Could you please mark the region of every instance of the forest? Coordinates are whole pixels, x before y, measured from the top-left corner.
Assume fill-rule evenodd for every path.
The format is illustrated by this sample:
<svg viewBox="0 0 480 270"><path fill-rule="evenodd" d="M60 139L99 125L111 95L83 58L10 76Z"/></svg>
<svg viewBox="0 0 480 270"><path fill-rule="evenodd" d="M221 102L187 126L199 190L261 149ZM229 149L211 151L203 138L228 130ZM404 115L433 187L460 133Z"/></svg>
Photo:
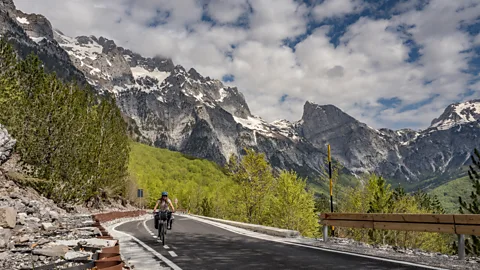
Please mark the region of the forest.
<svg viewBox="0 0 480 270"><path fill-rule="evenodd" d="M3 39L0 43L0 124L4 125L17 142L15 152L21 156L21 161L27 171L35 180L34 187L59 204L75 204L88 202L104 194L112 195L123 195L126 191L126 180L129 155L129 140L124 121L113 97L96 95L92 89L83 88L75 83L63 82L52 73L47 73L38 57L32 54L23 60L19 59L10 44Z"/></svg>

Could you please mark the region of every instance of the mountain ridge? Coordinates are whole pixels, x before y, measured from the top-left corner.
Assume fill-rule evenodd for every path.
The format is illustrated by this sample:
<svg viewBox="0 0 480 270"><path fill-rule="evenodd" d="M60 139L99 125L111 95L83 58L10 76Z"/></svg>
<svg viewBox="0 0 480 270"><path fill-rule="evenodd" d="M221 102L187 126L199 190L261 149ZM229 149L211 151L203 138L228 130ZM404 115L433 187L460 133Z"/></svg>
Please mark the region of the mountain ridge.
<svg viewBox="0 0 480 270"><path fill-rule="evenodd" d="M52 28L52 36L44 28L50 24L41 19L38 27L34 27L37 17L15 11L12 20L6 23L10 28L2 27L6 33L17 27L23 28L25 35L16 38L23 39L38 51L49 47L62 48L60 56L69 58L63 60L68 73L81 72L85 80L98 91L111 93L116 96L118 105L131 125L139 140L148 144L211 160L221 165L226 164L231 155L241 156L245 147L265 153L267 159L276 170L292 169L312 179L322 175L325 167L326 145L331 144L333 158L341 162L350 173L357 175L368 172L376 172L396 181L417 183L433 177L457 174L460 167L466 165L467 157L474 147L479 147L478 136L480 129L480 99L452 104L426 129L418 131L407 129L393 130L384 128L375 129L349 115L334 105L319 105L309 101L304 103L304 112L300 120L294 122L279 120L269 123L252 114L243 94L235 87L226 86L220 81L203 76L193 68L187 70L170 59L159 56L149 58L119 46L112 40L104 37L82 36L71 38ZM3 5L12 1L2 0Z"/></svg>

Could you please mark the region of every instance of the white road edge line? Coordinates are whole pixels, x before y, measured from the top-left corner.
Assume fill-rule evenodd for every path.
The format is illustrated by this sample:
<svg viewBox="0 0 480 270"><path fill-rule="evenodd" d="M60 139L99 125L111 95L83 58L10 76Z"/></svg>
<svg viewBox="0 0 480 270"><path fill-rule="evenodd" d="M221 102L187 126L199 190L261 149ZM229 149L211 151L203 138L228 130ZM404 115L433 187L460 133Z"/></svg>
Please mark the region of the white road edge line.
<svg viewBox="0 0 480 270"><path fill-rule="evenodd" d="M173 257L177 257L177 254L173 251L168 251L171 256Z"/></svg>
<svg viewBox="0 0 480 270"><path fill-rule="evenodd" d="M426 269L443 270L449 270L446 268L440 268L426 265L422 264L418 264L411 262L402 261L391 259L361 254L331 249L301 244L290 242L286 240L281 240L271 239L264 237L243 233L233 230L227 226L234 227L229 225L223 224L208 220L204 220L200 218L187 216L189 219L195 220L218 227L231 232L242 235L263 240L281 243L291 245L299 246L329 252L342 254L359 257L378 260L388 262L406 265L424 268Z"/></svg>
<svg viewBox="0 0 480 270"><path fill-rule="evenodd" d="M169 249L168 245L164 245L165 250L166 249Z"/></svg>
<svg viewBox="0 0 480 270"><path fill-rule="evenodd" d="M165 257L143 242L135 237L127 233L116 230L117 227L125 223L129 222L131 221L126 221L115 225L112 229L115 232L130 237L139 244L149 251L159 259L166 263L169 266L175 270L182 270L181 268Z"/></svg>

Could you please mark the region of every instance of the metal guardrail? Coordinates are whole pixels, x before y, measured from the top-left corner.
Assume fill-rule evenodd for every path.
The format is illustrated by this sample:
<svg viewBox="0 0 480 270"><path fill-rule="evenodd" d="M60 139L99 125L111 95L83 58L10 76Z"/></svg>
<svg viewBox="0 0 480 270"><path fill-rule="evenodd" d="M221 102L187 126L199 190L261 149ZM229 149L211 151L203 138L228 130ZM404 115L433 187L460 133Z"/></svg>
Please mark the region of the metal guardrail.
<svg viewBox="0 0 480 270"><path fill-rule="evenodd" d="M97 257L93 259L96 269L121 270L125 268L125 262L121 259L120 252L120 244L117 240L117 245L112 247L106 247L102 248L101 252L97 253ZM99 228L102 235L98 238L113 240L113 239L105 228L101 224L101 222L105 222L113 220L122 218L135 217L140 216L146 214L146 211L142 210L135 210L137 211L115 212L103 213L99 214L91 215L95 222L94 226Z"/></svg>
<svg viewBox="0 0 480 270"><path fill-rule="evenodd" d="M465 235L473 235L480 236L480 215L466 214L458 214L453 215L447 214L440 215L432 214L368 214L346 213L321 213L319 223L323 225L323 237L325 242L328 241L328 226L385 230L410 231L458 234L458 254L460 259L465 259Z"/></svg>

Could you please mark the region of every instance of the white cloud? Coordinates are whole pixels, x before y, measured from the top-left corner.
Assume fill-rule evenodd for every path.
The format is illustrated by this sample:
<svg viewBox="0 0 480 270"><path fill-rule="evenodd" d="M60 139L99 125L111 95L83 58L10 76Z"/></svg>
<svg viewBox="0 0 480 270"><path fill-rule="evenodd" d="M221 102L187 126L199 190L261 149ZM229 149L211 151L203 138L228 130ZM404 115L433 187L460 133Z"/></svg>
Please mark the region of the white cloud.
<svg viewBox="0 0 480 270"><path fill-rule="evenodd" d="M219 0L211 0L207 8L209 15L215 20L221 23L232 23L237 21L243 13L247 12L249 7L247 1L248 0L231 0L227 1Z"/></svg>
<svg viewBox="0 0 480 270"><path fill-rule="evenodd" d="M299 5L295 0L258 0L256 1L250 1L253 9L253 14L251 15L250 30L250 38L270 45L274 45L278 46L283 39L293 38L306 32L307 20L306 18L308 11L305 5Z"/></svg>
<svg viewBox="0 0 480 270"><path fill-rule="evenodd" d="M469 88L475 91L474 97L480 97L480 84L468 85L473 77L461 71L467 68L472 53L459 53L480 44L480 37L472 37L459 29L460 23L472 23L480 13L480 7L474 0L432 1L421 11L415 9L420 2L412 0L396 7L396 11L406 11L387 20L361 18L347 28L336 47L330 43L329 26L322 26L295 46L295 50L282 45L283 40L305 34L308 22L307 16L311 11L317 21L327 17L340 17L346 14L358 13L367 6L361 1L326 1L310 10L305 5L293 0L261 0L249 1L253 10L249 17L249 29L200 22L203 8L196 0L161 1L53 0L32 1L28 0L16 0L17 7L26 12L45 14L53 25L69 35L100 35L114 39L116 43L148 56L159 54L172 58L174 62L183 65L187 68L193 67L206 76L220 78L226 74L234 74L235 80L232 84L238 87L245 95L253 113L261 116L270 121L280 118L297 120L302 116L303 104L307 100L322 104L334 104L358 119L374 127L395 127L407 122L414 128L428 126L431 120L441 114L447 105L455 101ZM248 7L245 0L230 1L211 1L206 10L212 18L224 23L235 22ZM420 59L416 62L407 62L411 48L405 44L406 39L412 39L419 47ZM431 103L416 109L400 112L402 107L426 100L433 96L437 96ZM396 108L387 108L378 102L379 98L388 99L396 97L402 101ZM167 22L154 28L145 27L156 18ZM403 32L396 31L398 25L410 26ZM280 102L280 97L288 95L284 102ZM225 54L233 55L233 60ZM126 15L127 9L131 15Z"/></svg>
<svg viewBox="0 0 480 270"><path fill-rule="evenodd" d="M327 18L331 18L338 17L353 13L361 12L365 6L364 2L360 0L326 0L321 4L316 6L313 10L314 15L316 20L321 21Z"/></svg>

